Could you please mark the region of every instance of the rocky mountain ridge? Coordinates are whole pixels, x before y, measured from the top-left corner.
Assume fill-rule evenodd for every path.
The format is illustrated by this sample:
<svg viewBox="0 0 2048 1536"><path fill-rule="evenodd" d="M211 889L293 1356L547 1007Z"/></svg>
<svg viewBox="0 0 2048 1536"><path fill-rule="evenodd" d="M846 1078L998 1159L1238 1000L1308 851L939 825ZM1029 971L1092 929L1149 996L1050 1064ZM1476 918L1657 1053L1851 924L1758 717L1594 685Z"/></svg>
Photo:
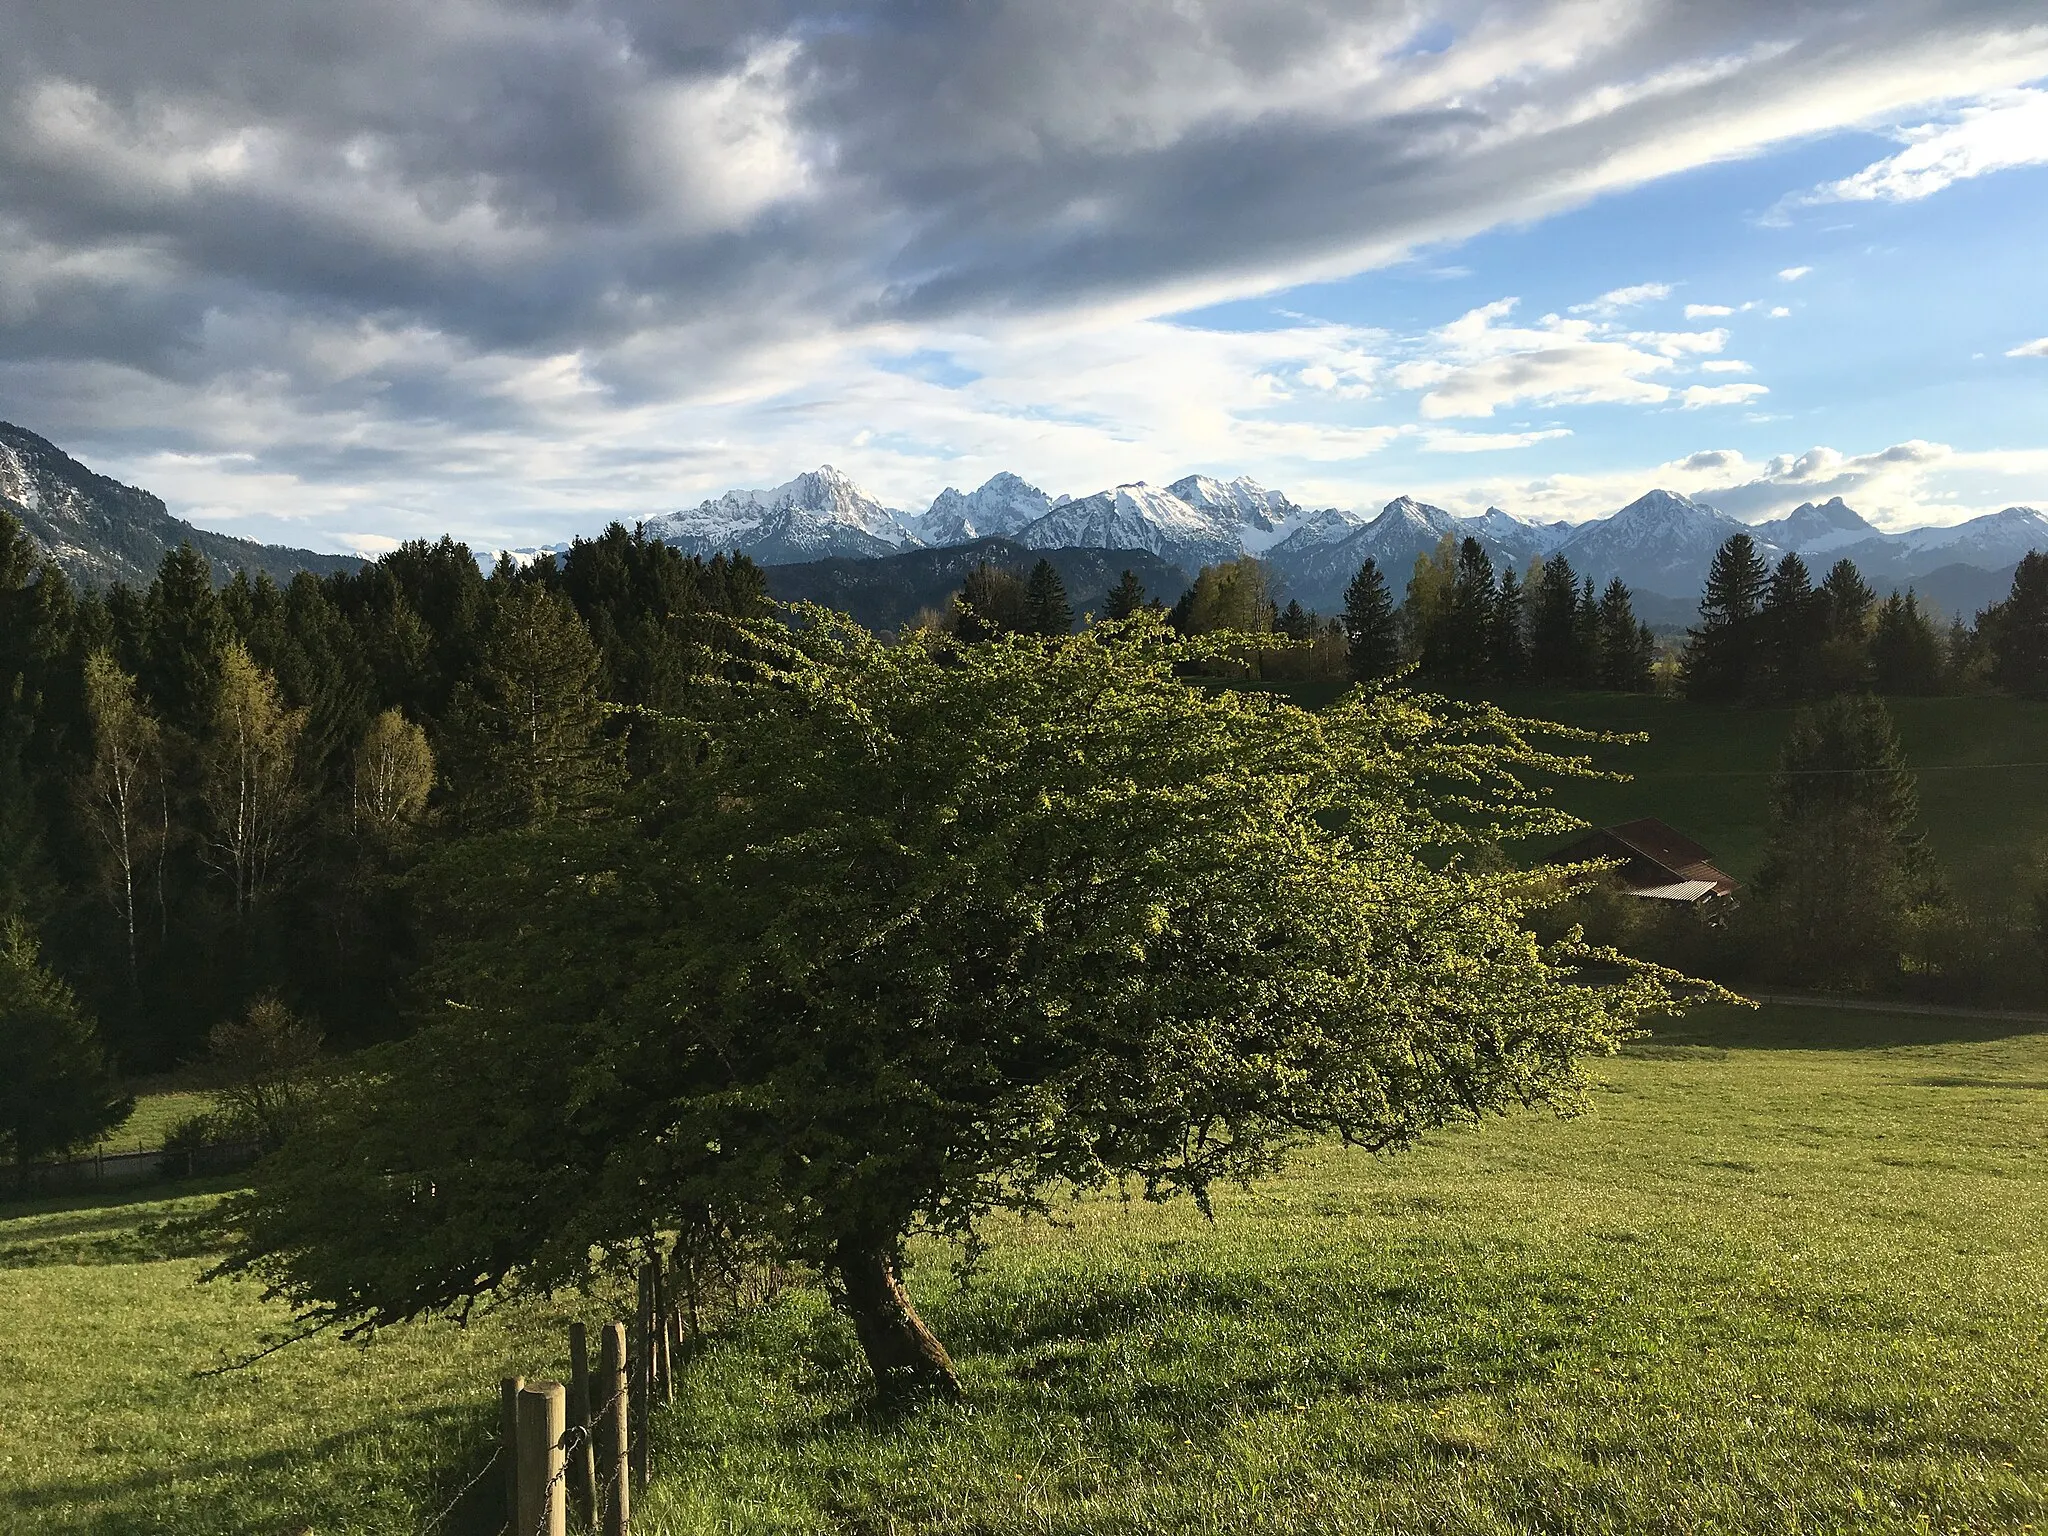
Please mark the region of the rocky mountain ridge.
<svg viewBox="0 0 2048 1536"><path fill-rule="evenodd" d="M97 474L32 431L0 421L0 508L18 519L36 548L79 585L97 587L119 582L146 587L165 554L186 542L207 557L223 580L236 569L265 573L283 584L301 569L319 574L359 567L359 557L268 545L202 529L171 515L159 497Z"/></svg>

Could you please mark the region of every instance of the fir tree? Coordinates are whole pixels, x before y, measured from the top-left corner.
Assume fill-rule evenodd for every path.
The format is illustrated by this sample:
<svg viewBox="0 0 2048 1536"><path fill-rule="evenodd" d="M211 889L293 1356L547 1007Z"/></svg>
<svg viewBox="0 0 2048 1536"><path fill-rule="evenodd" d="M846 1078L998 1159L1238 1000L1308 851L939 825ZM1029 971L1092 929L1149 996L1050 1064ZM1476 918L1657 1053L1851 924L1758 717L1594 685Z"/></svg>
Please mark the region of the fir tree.
<svg viewBox="0 0 2048 1536"><path fill-rule="evenodd" d="M450 708L451 772L461 819L469 827L517 826L579 812L613 787L618 777L618 751L604 731L605 712L595 687L600 660L590 634L569 600L535 580L513 580L500 587L485 633L474 682L460 682Z"/></svg>
<svg viewBox="0 0 2048 1536"><path fill-rule="evenodd" d="M1111 620L1129 619L1146 606L1146 588L1132 570L1124 569L1118 581L1105 596L1103 613L1105 618Z"/></svg>
<svg viewBox="0 0 2048 1536"><path fill-rule="evenodd" d="M1877 609L1869 646L1874 685L1880 693L1896 695L1938 694L1943 681L1943 645L1940 635L1910 588L1906 594L1892 593Z"/></svg>
<svg viewBox="0 0 2048 1536"><path fill-rule="evenodd" d="M1032 569L1026 583L1026 626L1029 632L1043 636L1058 636L1072 633L1073 612L1062 578L1050 561L1041 558Z"/></svg>
<svg viewBox="0 0 2048 1536"><path fill-rule="evenodd" d="M141 682L165 723L191 740L202 736L211 718L223 660L234 630L215 592L209 563L187 543L165 554L144 603L143 619L148 637Z"/></svg>
<svg viewBox="0 0 2048 1536"><path fill-rule="evenodd" d="M1371 682L1390 676L1401 668L1400 632L1395 608L1386 582L1375 560L1367 558L1347 587L1344 600L1343 623L1347 638L1347 659L1351 677L1357 682Z"/></svg>
<svg viewBox="0 0 2048 1536"><path fill-rule="evenodd" d="M1291 600L1281 613L1275 625L1276 631L1294 641L1306 641L1313 638L1317 629L1315 616L1304 609L1298 600Z"/></svg>
<svg viewBox="0 0 2048 1536"><path fill-rule="evenodd" d="M1492 566L1477 538L1467 536L1459 546L1449 593L1422 657L1424 669L1435 675L1459 681L1474 681L1488 676L1495 606L1499 595Z"/></svg>
<svg viewBox="0 0 2048 1536"><path fill-rule="evenodd" d="M1687 696L1697 700L1730 700L1740 698L1754 686L1758 667L1758 616L1769 574L1750 534L1737 532L1724 542L1712 560L1700 606L1700 624L1689 633L1683 664Z"/></svg>
<svg viewBox="0 0 2048 1536"><path fill-rule="evenodd" d="M1618 576L1609 581L1598 605L1598 678L1603 687L1619 691L1640 692L1650 690L1655 644L1653 633L1634 616L1630 591Z"/></svg>
<svg viewBox="0 0 2048 1536"><path fill-rule="evenodd" d="M0 919L0 1157L23 1162L55 1156L84 1145L127 1118L134 1100L120 1093L96 1026L81 1010L71 989L42 965L34 937L24 921Z"/></svg>
<svg viewBox="0 0 2048 1536"><path fill-rule="evenodd" d="M1577 576L1565 555L1555 553L1542 564L1540 579L1530 592L1529 647L1529 672L1534 681L1552 683L1578 681L1585 672L1579 609L1581 596Z"/></svg>
<svg viewBox="0 0 2048 1536"><path fill-rule="evenodd" d="M1991 656L1991 679L1998 686L2026 699L2048 699L2048 554L2033 550L2023 557L2016 568L2009 596L1987 615L1989 622L1979 626L1988 633Z"/></svg>
<svg viewBox="0 0 2048 1536"><path fill-rule="evenodd" d="M1823 599L1814 591L1806 565L1796 552L1785 554L1769 579L1758 616L1763 690L1780 699L1800 699L1813 696L1820 688L1820 650L1826 636L1828 616Z"/></svg>
<svg viewBox="0 0 2048 1536"><path fill-rule="evenodd" d="M1821 984L1857 988L1876 985L1898 974L1911 911L1941 901L1940 881L1913 828L1918 814L1917 790L1888 711L1873 695L1851 693L1799 714L1780 754L1765 861L1744 910L1755 951L1786 975Z"/></svg>
<svg viewBox="0 0 2048 1536"><path fill-rule="evenodd" d="M1526 622L1523 585L1510 563L1502 571L1495 596L1489 631L1489 669L1494 677L1503 683L1512 684L1522 681L1528 673L1528 657L1524 631Z"/></svg>
<svg viewBox="0 0 2048 1536"><path fill-rule="evenodd" d="M1834 563L1816 594L1821 616L1822 639L1816 665L1817 683L1823 693L1847 691L1863 685L1871 675L1871 645L1877 597L1852 561L1845 558Z"/></svg>

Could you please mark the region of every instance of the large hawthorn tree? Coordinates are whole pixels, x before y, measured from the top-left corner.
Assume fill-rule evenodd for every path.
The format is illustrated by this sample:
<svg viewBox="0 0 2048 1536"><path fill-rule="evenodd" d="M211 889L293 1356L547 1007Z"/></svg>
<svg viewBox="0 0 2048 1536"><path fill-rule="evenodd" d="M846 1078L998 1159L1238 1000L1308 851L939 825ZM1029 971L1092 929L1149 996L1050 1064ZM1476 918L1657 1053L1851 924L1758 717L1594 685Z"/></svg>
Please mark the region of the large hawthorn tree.
<svg viewBox="0 0 2048 1536"><path fill-rule="evenodd" d="M712 1220L828 1274L883 1389L958 1390L950 1361L903 1291L903 1250L914 1233L964 1237L993 1210L1044 1210L1063 1193L1123 1181L1159 1200L1262 1174L1311 1137L1398 1149L1432 1128L1528 1105L1570 1106L1578 1064L1681 996L1676 977L1538 943L1522 920L1558 883L1460 857L1465 849L1566 824L1518 774L1567 767L1493 709L1363 691L1318 714L1269 696L1189 687L1173 674L1194 647L1145 617L1068 637L883 644L817 610L798 633L757 631L754 662L702 687L689 714L669 720L663 760L607 813L498 832L447 852L427 879L440 930L424 1027L368 1059L233 1204L233 1271L253 1272L313 1321L363 1327L462 1308L505 1287L572 1285L666 1231Z"/></svg>

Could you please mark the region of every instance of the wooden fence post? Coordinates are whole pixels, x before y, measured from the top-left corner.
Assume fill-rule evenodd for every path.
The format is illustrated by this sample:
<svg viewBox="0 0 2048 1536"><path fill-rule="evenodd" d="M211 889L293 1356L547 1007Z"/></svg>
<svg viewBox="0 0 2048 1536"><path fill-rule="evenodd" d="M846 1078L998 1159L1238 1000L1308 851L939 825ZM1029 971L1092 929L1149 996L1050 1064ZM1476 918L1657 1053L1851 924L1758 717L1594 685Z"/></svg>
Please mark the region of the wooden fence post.
<svg viewBox="0 0 2048 1536"><path fill-rule="evenodd" d="M638 1273L637 1300L629 1375L629 1391L631 1407L630 1450L632 1480L636 1491L646 1488L649 1461L647 1444L651 1377L651 1289L648 1271L643 1264Z"/></svg>
<svg viewBox="0 0 2048 1536"><path fill-rule="evenodd" d="M659 1251L651 1259L654 1324L651 1334L654 1343L655 1385L655 1400L665 1406L672 1404L674 1399L673 1366L670 1344L669 1300L667 1280Z"/></svg>
<svg viewBox="0 0 2048 1536"><path fill-rule="evenodd" d="M569 1484L580 1522L594 1526L598 1516L595 1451L590 1369L585 1325L578 1320L569 1325L571 1376L568 1406L571 1438L569 1456Z"/></svg>
<svg viewBox="0 0 2048 1536"><path fill-rule="evenodd" d="M518 1522L512 1536L567 1536L563 1443L566 1419L564 1387L560 1383L544 1382L523 1387L518 1396L519 1480Z"/></svg>
<svg viewBox="0 0 2048 1536"><path fill-rule="evenodd" d="M504 1466L505 1518L509 1529L516 1522L518 1514L518 1476L517 1409L518 1395L525 1384L522 1376L508 1376L501 1379L501 1441L500 1456Z"/></svg>
<svg viewBox="0 0 2048 1536"><path fill-rule="evenodd" d="M625 1325L611 1322L601 1330L599 1384L601 1399L598 1424L602 1498L601 1536L629 1536L630 1508L628 1370Z"/></svg>

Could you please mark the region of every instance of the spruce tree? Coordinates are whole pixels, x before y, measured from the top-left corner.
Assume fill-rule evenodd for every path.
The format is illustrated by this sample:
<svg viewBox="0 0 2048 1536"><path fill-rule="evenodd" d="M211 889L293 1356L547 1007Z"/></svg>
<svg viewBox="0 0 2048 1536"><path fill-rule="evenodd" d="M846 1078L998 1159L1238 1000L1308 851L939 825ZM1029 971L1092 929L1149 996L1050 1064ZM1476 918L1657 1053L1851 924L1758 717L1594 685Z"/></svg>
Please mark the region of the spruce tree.
<svg viewBox="0 0 2048 1536"><path fill-rule="evenodd" d="M1940 635L1910 589L1903 595L1893 592L1877 609L1869 647L1874 684L1879 693L1897 695L1923 695L1939 693L1943 682L1943 645Z"/></svg>
<svg viewBox="0 0 2048 1536"><path fill-rule="evenodd" d="M1386 582L1375 560L1368 557L1347 587L1344 600L1343 623L1347 638L1347 659L1351 677L1358 682L1373 682L1398 672L1402 662L1399 627L1395 608Z"/></svg>
<svg viewBox="0 0 2048 1536"><path fill-rule="evenodd" d="M234 630L215 592L210 564L187 543L165 554L142 607L147 639L141 682L165 723L191 740L203 735L211 718L223 660Z"/></svg>
<svg viewBox="0 0 2048 1536"><path fill-rule="evenodd" d="M1720 546L1710 567L1700 605L1700 624L1690 631L1683 664L1687 696L1696 700L1735 700L1747 694L1758 679L1758 616L1769 574L1750 534L1737 532Z"/></svg>
<svg viewBox="0 0 2048 1536"><path fill-rule="evenodd" d="M1073 612L1062 578L1049 560L1041 558L1032 569L1026 583L1026 624L1029 632L1043 636L1058 636L1072 633Z"/></svg>
<svg viewBox="0 0 2048 1536"><path fill-rule="evenodd" d="M82 1012L71 989L41 963L35 938L25 922L10 917L0 921L0 1157L26 1162L59 1155L87 1144L128 1117L135 1101L118 1091L110 1062L94 1022Z"/></svg>
<svg viewBox="0 0 2048 1536"><path fill-rule="evenodd" d="M1849 693L1799 714L1780 754L1765 861L1743 910L1755 949L1784 977L1804 984L1860 988L1876 985L1898 974L1911 910L1941 901L1940 879L1914 829L1918 814L1917 789L1889 714L1875 695Z"/></svg>
<svg viewBox="0 0 2048 1536"><path fill-rule="evenodd" d="M567 598L535 580L514 579L497 588L473 680L459 682L450 710L450 775L461 821L470 828L516 826L579 813L616 785L619 753L604 731L605 712L596 687L600 659L590 633Z"/></svg>
<svg viewBox="0 0 2048 1536"><path fill-rule="evenodd" d="M1640 692L1649 691L1655 648L1654 635L1634 615L1630 590L1618 576L1609 581L1598 605L1598 679L1602 687L1619 691Z"/></svg>
<svg viewBox="0 0 2048 1536"><path fill-rule="evenodd" d="M1871 672L1871 644L1877 601L1874 593L1852 560L1844 558L1835 562L1815 595L1821 612L1820 627L1824 635L1816 668L1818 685L1824 693L1847 691L1867 683Z"/></svg>
<svg viewBox="0 0 2048 1536"><path fill-rule="evenodd" d="M1103 614L1105 619L1119 620L1131 618L1145 607L1147 594L1143 584L1131 569L1124 569L1118 581L1105 596Z"/></svg>
<svg viewBox="0 0 2048 1536"><path fill-rule="evenodd" d="M1580 591L1576 574L1566 556L1554 554L1543 563L1540 581L1533 590L1529 626L1529 668L1532 679L1543 684L1577 681L1584 671L1579 610Z"/></svg>
<svg viewBox="0 0 2048 1536"><path fill-rule="evenodd" d="M1488 676L1492 644L1492 630L1498 593L1492 565L1478 539L1469 536L1460 543L1449 595L1422 658L1425 671L1453 680L1474 681Z"/></svg>
<svg viewBox="0 0 2048 1536"><path fill-rule="evenodd" d="M2016 568L2009 596L1988 615L1989 622L1981 627L1988 631L1991 655L1991 679L1997 686L2026 699L2048 699L2048 555L2034 550L2025 555Z"/></svg>
<svg viewBox="0 0 2048 1536"><path fill-rule="evenodd" d="M1304 609L1298 600L1291 600L1281 613L1275 625L1276 631L1294 641L1305 641L1313 638L1317 628L1315 616Z"/></svg>
<svg viewBox="0 0 2048 1536"><path fill-rule="evenodd" d="M1808 569L1796 551L1784 554L1769 580L1759 612L1763 690L1773 697L1791 700L1807 698L1820 691L1821 649L1826 639L1828 616L1823 598L1813 589Z"/></svg>
<svg viewBox="0 0 2048 1536"><path fill-rule="evenodd" d="M1440 648L1439 631L1447 621L1457 574L1459 547L1456 537L1445 533L1433 551L1417 555L1400 610L1406 652L1426 670L1433 670Z"/></svg>
<svg viewBox="0 0 2048 1536"><path fill-rule="evenodd" d="M1504 567L1496 590L1489 630L1489 669L1493 677L1505 684L1519 683L1527 676L1528 658L1525 636L1525 613L1524 590L1520 579L1511 563Z"/></svg>

